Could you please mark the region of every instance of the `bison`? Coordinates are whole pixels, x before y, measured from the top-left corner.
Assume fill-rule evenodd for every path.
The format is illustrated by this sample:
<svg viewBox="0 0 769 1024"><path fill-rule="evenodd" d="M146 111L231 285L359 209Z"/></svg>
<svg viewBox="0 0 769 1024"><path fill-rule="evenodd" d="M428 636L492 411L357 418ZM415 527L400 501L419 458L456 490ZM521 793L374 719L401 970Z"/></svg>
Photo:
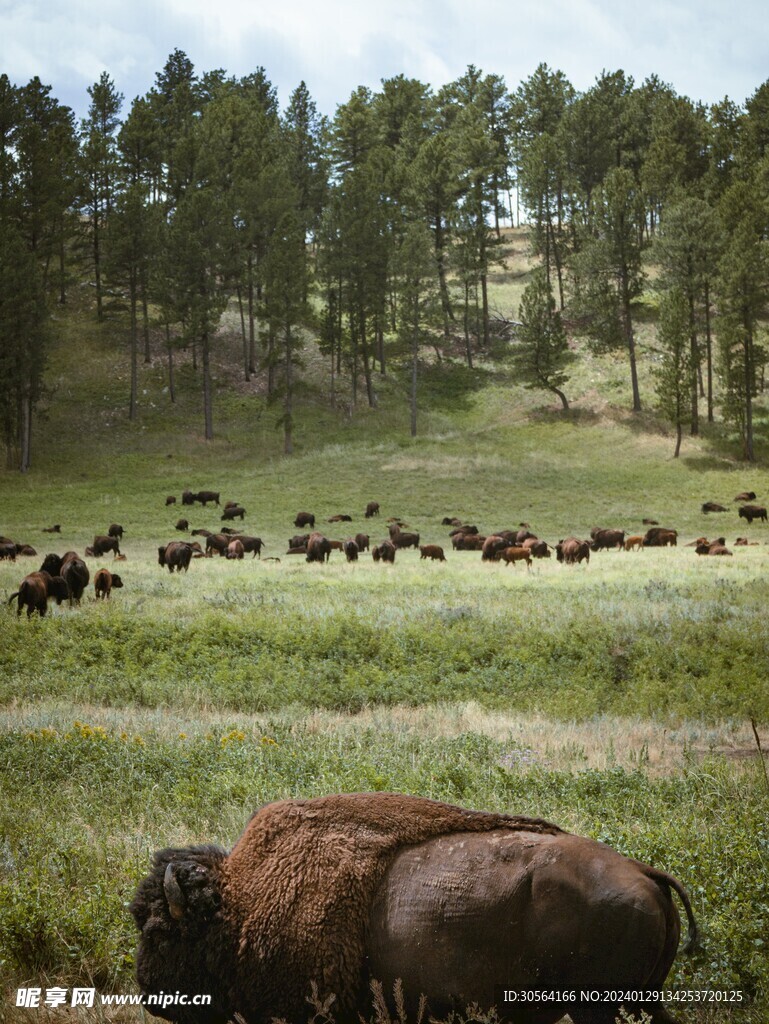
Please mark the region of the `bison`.
<svg viewBox="0 0 769 1024"><path fill-rule="evenodd" d="M350 538L343 542L343 549L348 563L358 560L359 553L359 549L354 539Z"/></svg>
<svg viewBox="0 0 769 1024"><path fill-rule="evenodd" d="M108 536L122 540L124 532L122 525L116 523L112 523L108 529Z"/></svg>
<svg viewBox="0 0 769 1024"><path fill-rule="evenodd" d="M189 490L184 490L182 494L182 505L193 505L197 498L197 494Z"/></svg>
<svg viewBox="0 0 769 1024"><path fill-rule="evenodd" d="M266 547L260 537L239 535L238 538L242 544L245 553L252 553L252 559L258 556L261 560L261 551L263 547Z"/></svg>
<svg viewBox="0 0 769 1024"><path fill-rule="evenodd" d="M379 981L388 999L398 982L402 988L402 1019L445 1019L470 1007L485 1016L500 1002L500 989L616 993L600 1005L575 1001L541 1002L502 1015L511 1020L553 1024L569 1012L575 1024L615 1021L622 1002L629 1013L646 1012L654 1024L673 1022L659 999L680 943L681 925L673 894L681 901L688 923L687 951L697 942L697 925L685 887L668 873L623 855L601 842L572 834L542 819L470 810L418 797L388 793L358 793L270 803L255 813L231 852L211 845L160 850L129 907L140 935L135 960L139 987L151 1012L182 1024L224 1024L227 1020L305 1022L308 996L323 1003L332 993L334 1018L342 1023L372 1017L371 981ZM209 1006L181 1005L160 993L209 993ZM622 997L626 992L638 992L642 1003Z"/></svg>
<svg viewBox="0 0 769 1024"><path fill-rule="evenodd" d="M762 506L749 504L740 507L738 514L740 518L744 518L751 525L754 518L763 521L767 521L767 509Z"/></svg>
<svg viewBox="0 0 769 1024"><path fill-rule="evenodd" d="M170 573L174 571L181 572L182 568L187 573L193 553L193 550L190 544L183 542L173 541L166 545L158 547L158 564L162 567L167 566Z"/></svg>
<svg viewBox="0 0 769 1024"><path fill-rule="evenodd" d="M327 522L331 523L346 522L352 522L352 517L347 514L336 514L328 518Z"/></svg>
<svg viewBox="0 0 769 1024"><path fill-rule="evenodd" d="M483 542L482 549L482 561L496 560L499 552L509 545L509 541L504 537L496 535L491 535Z"/></svg>
<svg viewBox="0 0 769 1024"><path fill-rule="evenodd" d="M704 514L715 513L719 513L728 511L726 507L715 502L707 501L701 505L701 512Z"/></svg>
<svg viewBox="0 0 769 1024"><path fill-rule="evenodd" d="M369 535L365 534L361 532L356 534L354 538L360 552L367 551L369 548Z"/></svg>
<svg viewBox="0 0 769 1024"><path fill-rule="evenodd" d="M374 561L378 562L380 561L394 564L396 553L396 547L390 540L386 540L373 547L371 554Z"/></svg>
<svg viewBox="0 0 769 1024"><path fill-rule="evenodd" d="M243 521L245 514L245 508L236 505L225 508L221 517L220 518L221 521L233 521L238 518Z"/></svg>
<svg viewBox="0 0 769 1024"><path fill-rule="evenodd" d="M419 546L420 537L419 533L402 531L399 527L390 527L390 539L395 548L400 549L404 549L412 547L416 550Z"/></svg>
<svg viewBox="0 0 769 1024"><path fill-rule="evenodd" d="M438 545L422 545L419 547L420 553L420 560L430 559L445 562L446 560L443 548Z"/></svg>
<svg viewBox="0 0 769 1024"><path fill-rule="evenodd" d="M314 514L303 512L298 512L295 518L294 523L295 527L300 528L308 525L311 529L314 529L315 523L315 518Z"/></svg>
<svg viewBox="0 0 769 1024"><path fill-rule="evenodd" d="M77 556L75 552L68 552L62 560L61 575L67 583L69 592L68 596L70 607L75 603L79 604L90 579L90 573L84 561Z"/></svg>
<svg viewBox="0 0 769 1024"><path fill-rule="evenodd" d="M626 538L624 544L625 550L629 552L634 549L641 550L644 538L643 535L633 535Z"/></svg>
<svg viewBox="0 0 769 1024"><path fill-rule="evenodd" d="M750 502L756 500L756 493L752 491L746 491L740 493L734 498L734 502Z"/></svg>
<svg viewBox="0 0 769 1024"><path fill-rule="evenodd" d="M582 562L583 560L589 563L590 555L590 545L588 541L571 537L561 540L555 547L557 560L566 564L577 564Z"/></svg>
<svg viewBox="0 0 769 1024"><path fill-rule="evenodd" d="M234 539L228 543L225 553L225 557L229 560L242 560L244 556L244 547L240 539Z"/></svg>
<svg viewBox="0 0 769 1024"><path fill-rule="evenodd" d="M206 491L200 491L193 496L193 500L200 502L204 507L210 501L215 503L218 507L220 503L220 492Z"/></svg>
<svg viewBox="0 0 769 1024"><path fill-rule="evenodd" d="M165 502L166 507L173 504L176 504L176 496L172 495L167 495Z"/></svg>
<svg viewBox="0 0 769 1024"><path fill-rule="evenodd" d="M176 522L175 529L180 532L189 532L189 521L185 518L181 518ZM201 531L195 531L195 534L200 534Z"/></svg>
<svg viewBox="0 0 769 1024"><path fill-rule="evenodd" d="M527 538L521 546L529 550L533 558L550 558L552 553L546 542L537 538Z"/></svg>
<svg viewBox="0 0 769 1024"><path fill-rule="evenodd" d="M122 588L124 585L120 576L115 573L111 573L107 568L101 568L95 573L94 580L95 595L96 599L109 599L112 588Z"/></svg>
<svg viewBox="0 0 769 1024"><path fill-rule="evenodd" d="M17 554L17 545L11 541L5 541L0 544L0 560L7 560L15 562Z"/></svg>
<svg viewBox="0 0 769 1024"><path fill-rule="evenodd" d="M42 532L51 533L60 533L61 529L60 524L55 524L50 527L42 529Z"/></svg>
<svg viewBox="0 0 769 1024"><path fill-rule="evenodd" d="M622 550L624 546L625 532L614 529L596 529L595 532L591 529L591 550L596 551L614 548L618 550Z"/></svg>
<svg viewBox="0 0 769 1024"><path fill-rule="evenodd" d="M92 544L93 556L99 558L111 550L116 554L120 554L119 542L118 538L114 537L101 535L102 536L95 536Z"/></svg>
<svg viewBox="0 0 769 1024"><path fill-rule="evenodd" d="M59 575L52 575L44 570L27 575L22 581L18 591L10 595L7 604L18 598L17 616L21 616L23 608L27 607L27 618L31 617L33 611L37 611L42 618L46 615L48 598L52 597L59 604L69 596L69 589L65 580Z"/></svg>
<svg viewBox="0 0 769 1024"><path fill-rule="evenodd" d="M306 562L327 562L330 557L330 553L332 549L330 540L319 532L315 532L310 535L307 543Z"/></svg>
<svg viewBox="0 0 769 1024"><path fill-rule="evenodd" d="M206 557L212 557L214 551L218 552L220 557L225 555L230 539L227 535L221 534L211 534L206 537Z"/></svg>
<svg viewBox="0 0 769 1024"><path fill-rule="evenodd" d="M643 546L647 547L654 546L677 546L677 531L656 526L649 529L644 536L643 542Z"/></svg>
<svg viewBox="0 0 769 1024"><path fill-rule="evenodd" d="M380 506L378 502L374 501L371 501L367 503L365 511L365 518L370 518L380 513Z"/></svg>
<svg viewBox="0 0 769 1024"><path fill-rule="evenodd" d="M528 548L521 546L508 546L501 550L497 555L497 559L509 565L519 561L525 561L527 565L527 569L531 567L531 553Z"/></svg>

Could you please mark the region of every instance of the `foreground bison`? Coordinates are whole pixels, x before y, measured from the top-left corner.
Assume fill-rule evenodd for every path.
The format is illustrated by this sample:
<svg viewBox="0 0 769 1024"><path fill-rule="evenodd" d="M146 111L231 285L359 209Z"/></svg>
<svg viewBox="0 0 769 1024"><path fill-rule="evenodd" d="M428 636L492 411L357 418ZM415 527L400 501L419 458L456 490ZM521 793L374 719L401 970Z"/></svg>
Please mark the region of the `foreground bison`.
<svg viewBox="0 0 769 1024"><path fill-rule="evenodd" d="M182 568L187 573L193 554L193 549L191 545L185 542L173 541L166 545L158 547L158 564L162 567L167 566L170 573L174 571L181 572Z"/></svg>
<svg viewBox="0 0 769 1024"><path fill-rule="evenodd" d="M14 599L18 599L17 615L20 616L24 607L27 607L27 618L31 616L34 611L38 611L40 616L44 617L47 611L47 601L50 596L59 604L69 596L69 589L65 580L60 575L52 576L48 571L38 571L23 578L18 591L9 596L8 603L12 603Z"/></svg>
<svg viewBox="0 0 769 1024"><path fill-rule="evenodd" d="M687 891L668 874L541 820L475 811L401 794L366 793L273 803L258 810L230 854L214 845L164 850L156 854L152 871L141 883L130 908L141 934L136 961L139 984L144 995L162 992L211 993L212 1006L151 1006L152 1012L183 1023L220 1024L235 1018L253 1024L276 1018L302 1023L308 1018L307 998L315 984L320 999L334 993L333 1017L342 1024L371 1016L369 982L377 978L389 995L400 978L409 1019L416 1019L420 994L427 1000L425 1016L442 1018L473 1003L484 1013L500 1002L500 990L657 990L662 988L680 943L680 921L671 893L677 892L687 914L690 945L697 935ZM574 1002L530 1005L499 1015L510 1020L552 1024L569 1011L575 1024L613 1021L619 1005ZM672 1021L660 1003L643 1003L655 1024Z"/></svg>
<svg viewBox="0 0 769 1024"><path fill-rule="evenodd" d="M738 514L740 518L744 518L751 525L754 518L763 521L767 521L767 511L766 507L755 505L744 505L739 510Z"/></svg>

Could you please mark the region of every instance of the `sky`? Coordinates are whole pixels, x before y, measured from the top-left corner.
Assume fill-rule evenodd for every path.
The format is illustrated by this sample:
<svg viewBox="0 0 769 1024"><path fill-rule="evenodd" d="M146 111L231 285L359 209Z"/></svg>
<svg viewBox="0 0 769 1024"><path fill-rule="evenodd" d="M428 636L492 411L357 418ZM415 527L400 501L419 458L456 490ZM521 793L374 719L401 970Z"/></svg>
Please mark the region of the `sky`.
<svg viewBox="0 0 769 1024"><path fill-rule="evenodd" d="M502 76L512 91L542 63L563 72L577 90L587 90L602 72L622 69L639 84L652 73L691 99L713 104L727 95L740 105L769 77L769 20L762 0L418 0L0 0L0 70L19 86L37 74L60 102L72 107L79 118L85 116L89 100L86 89L106 70L125 99L123 117L135 97L147 93L172 50L183 49L199 74L219 67L238 78L263 65L283 108L297 84L304 80L320 111L330 116L360 84L376 90L382 80L402 73L438 88L461 75L469 64Z"/></svg>

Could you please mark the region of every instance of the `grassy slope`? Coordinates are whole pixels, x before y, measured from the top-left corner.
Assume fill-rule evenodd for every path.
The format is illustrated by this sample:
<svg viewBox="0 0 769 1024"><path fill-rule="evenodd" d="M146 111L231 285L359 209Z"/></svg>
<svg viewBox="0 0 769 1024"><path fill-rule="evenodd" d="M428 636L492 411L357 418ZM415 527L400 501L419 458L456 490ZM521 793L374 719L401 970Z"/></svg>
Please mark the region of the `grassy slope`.
<svg viewBox="0 0 769 1024"><path fill-rule="evenodd" d="M218 341L216 440L204 443L198 381L188 354L179 354L177 405L168 402L163 357L140 369L140 419L127 423L127 348L118 320L95 326L82 288L58 323L62 337L51 356L48 419L37 425L32 474L0 474L0 531L46 550L82 549L113 520L126 526L125 588L105 607L92 601L28 622L0 608L0 760L0 961L8 988L32 977L126 989L132 968L133 931L122 907L146 869L151 848L202 839L232 843L252 808L267 798L342 790L393 788L473 804L542 814L676 872L692 892L707 941L696 961L679 960L673 982L684 987L740 987L760 1000L754 1009L718 1012L720 1020L761 1021L769 972L761 944L767 907L767 797L746 718L768 719L766 615L766 525L745 530L735 514L703 518L702 500L729 501L744 488L766 495L766 463L744 467L720 427L685 445L682 460L672 461L672 441L649 414L631 418L624 359L584 355L567 390L574 409L564 416L542 395L523 391L500 364L425 366L419 438L409 438L406 382L396 373L378 382L379 409L348 411L349 388L329 407L327 367L308 343L295 458L285 460L261 381L239 383L239 339L226 331ZM586 569L541 562L531 575L450 552L447 565L420 563L414 552L402 553L393 569L334 561L324 568L297 562L194 562L187 577L170 576L155 564L155 545L173 538L178 515L213 530L217 511L164 506L165 495L187 488L216 488L247 507L246 529L264 537L271 555L282 554L297 509L355 515L353 527L384 536L384 522L365 523L364 502L379 499L383 515L400 514L429 541L448 544L441 516L454 513L486 530L527 522L548 541L604 523L638 531L645 515L677 527L684 536L747 533L762 543L723 560L696 559L691 549L597 554ZM492 306L514 316L529 266L519 233L508 265L492 280ZM641 323L643 397L650 398L653 324ZM37 561L0 565L0 596L9 594ZM63 524L61 540L37 532L54 521ZM748 755L697 762L708 750ZM327 527L330 536L345 537L348 527Z"/></svg>

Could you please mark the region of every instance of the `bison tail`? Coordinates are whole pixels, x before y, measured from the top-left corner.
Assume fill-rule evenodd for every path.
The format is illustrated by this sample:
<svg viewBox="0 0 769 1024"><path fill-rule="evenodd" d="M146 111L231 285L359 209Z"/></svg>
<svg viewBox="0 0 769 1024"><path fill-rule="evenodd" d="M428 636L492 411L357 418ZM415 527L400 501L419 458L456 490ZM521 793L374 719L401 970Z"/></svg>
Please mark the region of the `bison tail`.
<svg viewBox="0 0 769 1024"><path fill-rule="evenodd" d="M688 936L682 947L682 952L688 954L695 950L699 941L699 931L688 894L682 884L673 876L665 872L646 865L642 865L649 878L674 890L678 895L683 905L686 914L688 925Z"/></svg>
<svg viewBox="0 0 769 1024"><path fill-rule="evenodd" d="M19 597L20 593L20 591L14 592L16 593L11 594L9 598L7 603L10 605L13 601L15 598Z"/></svg>

